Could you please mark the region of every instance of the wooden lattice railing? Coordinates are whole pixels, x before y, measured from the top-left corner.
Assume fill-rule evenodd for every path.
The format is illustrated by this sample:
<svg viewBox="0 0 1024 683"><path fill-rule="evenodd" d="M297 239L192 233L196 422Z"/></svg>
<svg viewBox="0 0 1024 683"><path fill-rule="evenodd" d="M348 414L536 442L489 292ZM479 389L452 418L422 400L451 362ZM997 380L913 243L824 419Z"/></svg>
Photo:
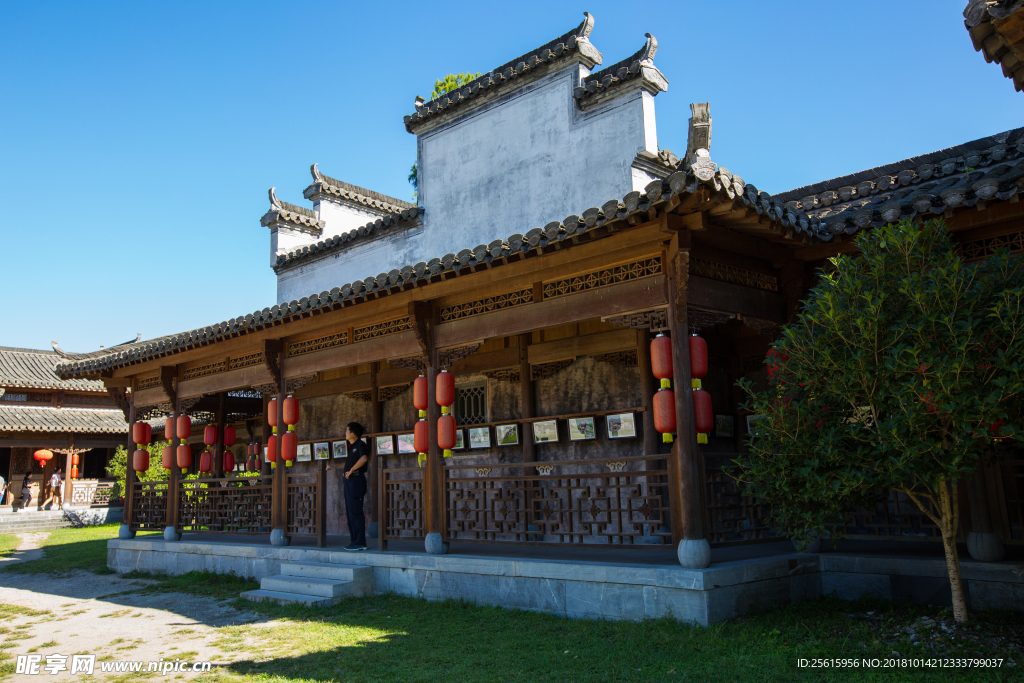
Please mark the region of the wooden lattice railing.
<svg viewBox="0 0 1024 683"><path fill-rule="evenodd" d="M287 536L315 536L319 547L326 547L326 483L325 462L319 461L314 471L294 474L286 471L286 527L285 532Z"/></svg>
<svg viewBox="0 0 1024 683"><path fill-rule="evenodd" d="M131 503L128 521L130 529L134 531L145 530L162 530L166 527L167 517L167 500L168 482L164 480L143 482L135 481L132 486Z"/></svg>
<svg viewBox="0 0 1024 683"><path fill-rule="evenodd" d="M384 457L378 457L377 491L382 491L378 503L379 535L384 549L388 540L416 540L425 538L423 486L425 470L419 467L401 468L384 468Z"/></svg>
<svg viewBox="0 0 1024 683"><path fill-rule="evenodd" d="M183 531L210 533L253 534L269 534L271 528L272 490L270 477L238 477L230 476L221 478L205 478L179 481L179 509L178 528Z"/></svg>

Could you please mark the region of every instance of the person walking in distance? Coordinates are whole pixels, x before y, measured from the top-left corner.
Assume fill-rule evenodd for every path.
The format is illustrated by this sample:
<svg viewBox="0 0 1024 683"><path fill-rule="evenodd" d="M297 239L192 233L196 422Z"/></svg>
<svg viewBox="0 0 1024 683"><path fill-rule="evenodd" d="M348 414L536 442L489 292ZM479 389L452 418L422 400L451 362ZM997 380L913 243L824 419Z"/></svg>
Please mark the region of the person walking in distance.
<svg viewBox="0 0 1024 683"><path fill-rule="evenodd" d="M364 499L367 489L367 481L366 476L369 448L361 438L365 431L361 423L351 422L346 427L346 439L348 443L348 452L344 467L344 493L347 521L350 534L350 543L344 550L353 551L366 550ZM331 465L326 469L332 469Z"/></svg>
<svg viewBox="0 0 1024 683"><path fill-rule="evenodd" d="M26 473L22 485L21 509L27 508L31 501L31 477L30 473Z"/></svg>

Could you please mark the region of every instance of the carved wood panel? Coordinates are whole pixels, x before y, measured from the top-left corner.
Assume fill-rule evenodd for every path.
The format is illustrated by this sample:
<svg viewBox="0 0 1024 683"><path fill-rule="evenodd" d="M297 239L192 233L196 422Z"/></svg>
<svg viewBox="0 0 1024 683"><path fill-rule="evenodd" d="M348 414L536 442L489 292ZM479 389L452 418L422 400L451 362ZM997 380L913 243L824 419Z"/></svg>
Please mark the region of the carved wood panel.
<svg viewBox="0 0 1024 683"><path fill-rule="evenodd" d="M636 260L631 262L608 268L591 271L580 275L548 282L543 284L543 295L545 299L563 296L645 277L657 275L662 272L662 264L660 255Z"/></svg>

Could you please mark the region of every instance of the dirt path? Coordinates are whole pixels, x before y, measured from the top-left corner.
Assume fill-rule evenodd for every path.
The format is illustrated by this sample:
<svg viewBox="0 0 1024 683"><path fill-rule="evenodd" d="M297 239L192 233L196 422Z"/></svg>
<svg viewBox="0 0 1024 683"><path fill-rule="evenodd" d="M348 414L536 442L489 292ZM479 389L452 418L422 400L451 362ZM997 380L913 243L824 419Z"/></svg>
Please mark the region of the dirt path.
<svg viewBox="0 0 1024 683"><path fill-rule="evenodd" d="M77 571L59 579L49 575L0 573L0 638L5 640L3 648L13 656L24 654L42 654L41 666L46 664L46 654L68 655L67 665L70 669L72 653L97 654L97 659L151 661L212 661L215 667L246 657L217 647L217 628L235 624L250 624L263 619L259 615L234 609L225 602L177 593L146 593L144 588L152 582ZM49 680L82 680L82 676L63 671L54 676L41 672ZM116 674L102 674L98 662L92 679L115 678ZM39 677L13 675L14 680L34 680ZM169 678L182 677L171 672ZM189 679L198 674L187 673Z"/></svg>
<svg viewBox="0 0 1024 683"><path fill-rule="evenodd" d="M49 532L29 532L16 535L20 542L17 551L5 558L0 558L0 567L13 563L35 560L43 557L43 552L40 546L44 538L45 539Z"/></svg>

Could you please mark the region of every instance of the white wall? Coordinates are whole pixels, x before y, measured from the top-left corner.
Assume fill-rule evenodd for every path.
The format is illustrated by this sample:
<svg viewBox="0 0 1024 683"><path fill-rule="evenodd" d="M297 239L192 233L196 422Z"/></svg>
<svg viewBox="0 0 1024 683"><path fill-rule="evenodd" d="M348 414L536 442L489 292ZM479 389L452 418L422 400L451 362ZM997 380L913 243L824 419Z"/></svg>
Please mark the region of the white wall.
<svg viewBox="0 0 1024 683"><path fill-rule="evenodd" d="M314 207L319 219L325 222L324 230L320 240L345 233L363 226L387 214L386 212L374 211L352 204L321 198L315 202Z"/></svg>

